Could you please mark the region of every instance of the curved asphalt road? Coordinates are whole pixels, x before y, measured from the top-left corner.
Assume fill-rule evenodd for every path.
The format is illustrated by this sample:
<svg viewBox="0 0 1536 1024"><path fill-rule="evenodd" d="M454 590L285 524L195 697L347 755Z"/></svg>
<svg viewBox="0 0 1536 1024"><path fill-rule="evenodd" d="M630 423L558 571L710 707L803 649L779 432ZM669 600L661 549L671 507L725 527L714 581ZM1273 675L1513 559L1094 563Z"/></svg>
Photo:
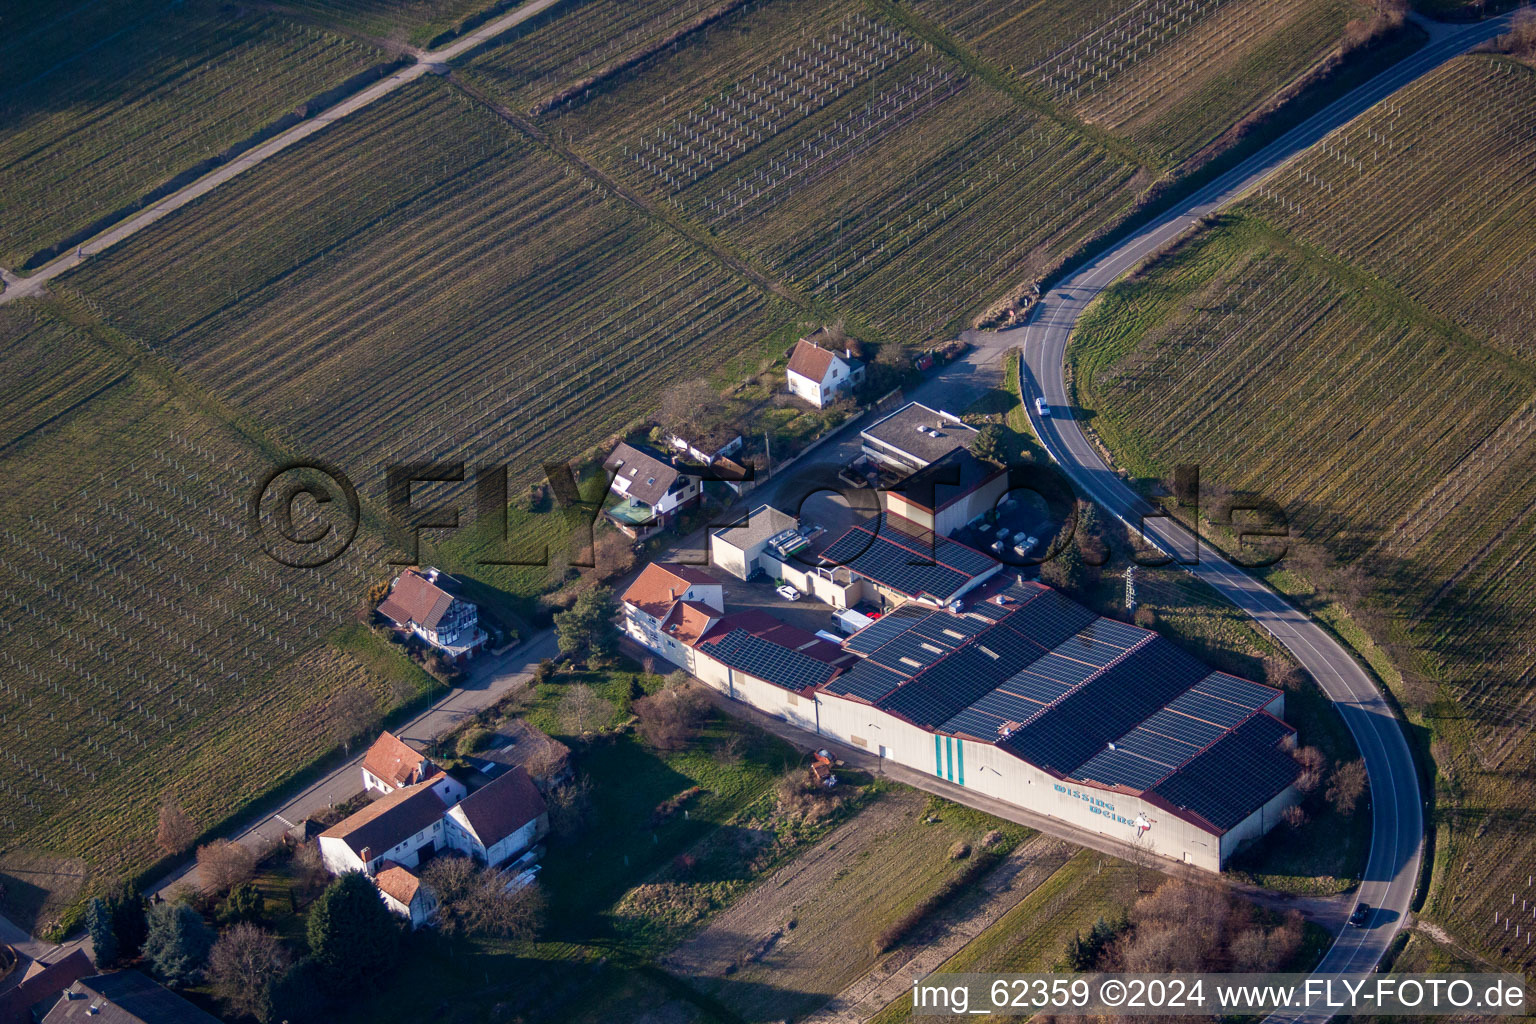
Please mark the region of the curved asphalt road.
<svg viewBox="0 0 1536 1024"><path fill-rule="evenodd" d="M1197 546L1192 534L1168 518L1142 518L1153 510L1109 469L1074 418L1037 416L1032 398L1040 394L1058 411L1070 408L1063 370L1070 331L1094 297L1142 260L1176 238L1197 219L1232 203L1282 164L1384 98L1472 46L1508 29L1508 16L1469 26L1428 26L1432 39L1425 47L1347 95L1183 201L1173 209L1078 270L1043 296L1023 333L1030 417L1046 448L1078 488L1165 552L1189 561ZM1363 755L1370 776L1374 827L1369 857L1358 896L1373 908L1367 928L1344 930L1318 966L1319 974L1373 971L1405 920L1417 881L1423 849L1422 801L1412 757L1398 722L1371 678L1332 636L1269 589L1202 544L1192 574L1216 588L1291 651L1337 705ZM1327 1020L1328 1013L1286 1015L1287 1020ZM1018 332L995 336L1016 344Z"/></svg>

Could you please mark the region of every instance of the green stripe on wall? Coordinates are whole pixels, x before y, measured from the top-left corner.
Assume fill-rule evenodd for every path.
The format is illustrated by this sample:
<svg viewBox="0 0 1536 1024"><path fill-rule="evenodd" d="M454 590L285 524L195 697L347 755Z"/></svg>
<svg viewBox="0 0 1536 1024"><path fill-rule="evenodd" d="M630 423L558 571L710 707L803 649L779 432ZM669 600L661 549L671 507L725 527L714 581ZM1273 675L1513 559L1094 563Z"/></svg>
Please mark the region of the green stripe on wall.
<svg viewBox="0 0 1536 1024"><path fill-rule="evenodd" d="M941 746L941 737L936 734L934 737L935 745L935 767L936 776L943 778L943 768Z"/></svg>

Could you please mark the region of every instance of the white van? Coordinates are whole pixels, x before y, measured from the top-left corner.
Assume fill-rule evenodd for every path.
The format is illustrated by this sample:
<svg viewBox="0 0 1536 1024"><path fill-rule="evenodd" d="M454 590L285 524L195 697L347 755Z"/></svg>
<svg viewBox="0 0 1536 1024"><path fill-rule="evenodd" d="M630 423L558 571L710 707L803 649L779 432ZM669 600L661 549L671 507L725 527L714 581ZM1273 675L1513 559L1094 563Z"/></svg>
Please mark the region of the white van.
<svg viewBox="0 0 1536 1024"><path fill-rule="evenodd" d="M1043 418L1051 415L1050 408L1042 396L1036 398L1035 407L1038 415Z"/></svg>

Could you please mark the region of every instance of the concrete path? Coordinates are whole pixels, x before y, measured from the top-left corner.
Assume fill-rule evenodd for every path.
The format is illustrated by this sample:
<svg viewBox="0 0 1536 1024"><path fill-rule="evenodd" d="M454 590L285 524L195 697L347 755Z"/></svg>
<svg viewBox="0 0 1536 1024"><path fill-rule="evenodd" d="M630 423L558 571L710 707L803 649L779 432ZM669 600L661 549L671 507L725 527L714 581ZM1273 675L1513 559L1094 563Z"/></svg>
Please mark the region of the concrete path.
<svg viewBox="0 0 1536 1024"><path fill-rule="evenodd" d="M418 52L416 62L347 97L321 113L277 135L137 213L113 225L25 277L6 276L0 304L40 293L48 282L162 219L257 165L406 85L559 3L562 0L530 0L512 12L491 21L435 51Z"/></svg>

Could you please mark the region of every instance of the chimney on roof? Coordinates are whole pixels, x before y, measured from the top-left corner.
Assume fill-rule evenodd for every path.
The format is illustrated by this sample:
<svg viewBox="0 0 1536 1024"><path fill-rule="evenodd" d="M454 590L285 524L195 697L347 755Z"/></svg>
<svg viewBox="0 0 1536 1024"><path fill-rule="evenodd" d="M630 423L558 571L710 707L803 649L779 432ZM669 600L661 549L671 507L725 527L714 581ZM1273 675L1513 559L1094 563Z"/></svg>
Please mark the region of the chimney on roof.
<svg viewBox="0 0 1536 1024"><path fill-rule="evenodd" d="M676 591L675 587L668 587L669 600L676 600Z"/></svg>
<svg viewBox="0 0 1536 1024"><path fill-rule="evenodd" d="M845 346L845 358L852 359L851 346Z"/></svg>
<svg viewBox="0 0 1536 1024"><path fill-rule="evenodd" d="M372 854L371 847L365 846L360 852L360 857L363 861L365 874L372 875L372 871L370 865L372 858Z"/></svg>

